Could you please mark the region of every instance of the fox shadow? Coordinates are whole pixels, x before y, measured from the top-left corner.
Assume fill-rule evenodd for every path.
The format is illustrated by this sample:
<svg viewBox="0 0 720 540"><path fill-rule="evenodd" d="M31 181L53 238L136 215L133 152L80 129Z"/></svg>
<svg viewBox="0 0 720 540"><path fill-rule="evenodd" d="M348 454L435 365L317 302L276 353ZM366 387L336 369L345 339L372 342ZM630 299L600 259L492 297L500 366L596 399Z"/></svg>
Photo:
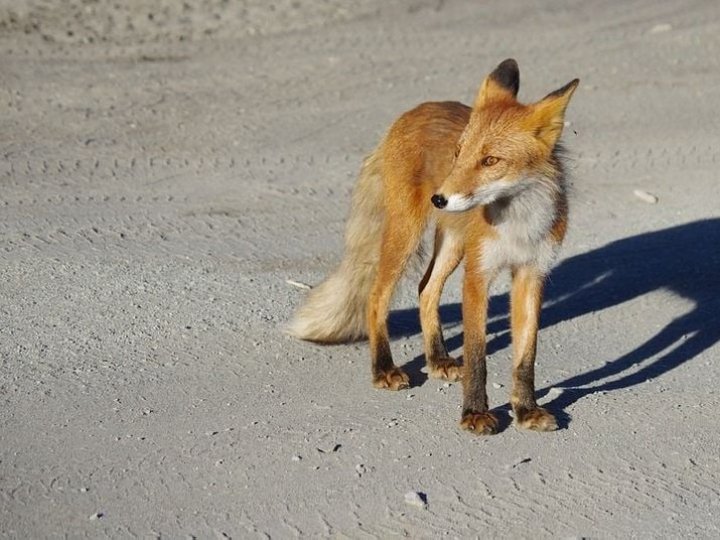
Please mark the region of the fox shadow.
<svg viewBox="0 0 720 540"><path fill-rule="evenodd" d="M720 341L720 219L707 219L628 237L563 261L549 276L541 318L541 329L584 315L604 310L658 290L668 291L692 302L692 307L684 314L671 321L651 338L627 351L617 351L617 358L601 366L555 383L551 386L564 390L546 406L560 414L561 426L569 420L561 411L586 396L601 391L607 392L630 387L662 375L693 358ZM507 294L491 298L488 321L489 354L510 346L507 317ZM394 311L390 319L391 333L396 336L420 333L418 309ZM461 304L442 305L440 312L444 324L461 323ZM422 382L424 376L419 372L425 361L422 355L410 361L405 367L415 382ZM447 341L448 350L453 351L461 347L463 336L461 332ZM542 388L536 392L539 398L546 395L550 388ZM499 409L507 410L507 404Z"/></svg>

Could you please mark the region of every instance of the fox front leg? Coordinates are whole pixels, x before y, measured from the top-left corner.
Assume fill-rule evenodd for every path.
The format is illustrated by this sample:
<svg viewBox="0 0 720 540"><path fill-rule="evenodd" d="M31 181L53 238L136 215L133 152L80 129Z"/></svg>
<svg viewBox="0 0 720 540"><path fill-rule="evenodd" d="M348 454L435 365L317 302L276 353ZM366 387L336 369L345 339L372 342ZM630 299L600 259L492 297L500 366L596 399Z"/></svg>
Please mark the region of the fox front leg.
<svg viewBox="0 0 720 540"><path fill-rule="evenodd" d="M556 419L551 413L537 405L535 398L534 369L539 321L543 292L543 275L532 267L525 266L514 269L513 274L511 300L511 320L513 348L513 381L511 403L517 425L523 428L538 431L551 431L557 429Z"/></svg>
<svg viewBox="0 0 720 540"><path fill-rule="evenodd" d="M489 412L486 388L487 371L486 364L486 330L489 280L476 265L473 258L468 258L464 280L463 295L464 355L462 384L463 382L463 401L461 427L477 434L487 435L496 433L498 429L498 419L493 413Z"/></svg>
<svg viewBox="0 0 720 540"><path fill-rule="evenodd" d="M461 379L461 368L454 359L449 356L444 342L439 314L439 307L442 291L446 281L459 264L463 256L463 240L459 235L439 229L436 231L433 257L419 288L420 304L420 318L424 342L425 355L430 377L454 381Z"/></svg>

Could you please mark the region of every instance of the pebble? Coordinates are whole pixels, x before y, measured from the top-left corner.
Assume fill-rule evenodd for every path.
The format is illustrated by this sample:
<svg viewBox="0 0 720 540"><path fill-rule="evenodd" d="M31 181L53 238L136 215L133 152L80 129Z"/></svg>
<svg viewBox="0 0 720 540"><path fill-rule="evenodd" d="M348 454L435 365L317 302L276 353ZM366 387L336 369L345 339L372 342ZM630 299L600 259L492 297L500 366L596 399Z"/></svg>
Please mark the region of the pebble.
<svg viewBox="0 0 720 540"><path fill-rule="evenodd" d="M634 195L641 200L649 204L656 204L658 201L658 197L644 190L637 189L633 191Z"/></svg>
<svg viewBox="0 0 720 540"><path fill-rule="evenodd" d="M662 23L656 25L650 29L650 33L653 34L665 32L672 30L672 25L668 23Z"/></svg>
<svg viewBox="0 0 720 540"><path fill-rule="evenodd" d="M495 382L492 383L493 388L498 389L503 388L503 385L499 383Z"/></svg>
<svg viewBox="0 0 720 540"><path fill-rule="evenodd" d="M410 491L405 494L404 499L407 504L423 509L427 509L427 496L423 493L416 491Z"/></svg>
<svg viewBox="0 0 720 540"><path fill-rule="evenodd" d="M306 290L311 290L312 288L311 286L305 283L297 281L290 279L285 279L286 283L295 287Z"/></svg>
<svg viewBox="0 0 720 540"><path fill-rule="evenodd" d="M357 464L355 467L356 472L360 478L361 476L367 472L365 466L362 464Z"/></svg>
<svg viewBox="0 0 720 540"><path fill-rule="evenodd" d="M291 459L292 461L297 462L301 461L302 459L303 458L299 455L293 455Z"/></svg>
<svg viewBox="0 0 720 540"><path fill-rule="evenodd" d="M89 516L89 520L96 520L100 519L104 517L104 513L102 512L98 512Z"/></svg>

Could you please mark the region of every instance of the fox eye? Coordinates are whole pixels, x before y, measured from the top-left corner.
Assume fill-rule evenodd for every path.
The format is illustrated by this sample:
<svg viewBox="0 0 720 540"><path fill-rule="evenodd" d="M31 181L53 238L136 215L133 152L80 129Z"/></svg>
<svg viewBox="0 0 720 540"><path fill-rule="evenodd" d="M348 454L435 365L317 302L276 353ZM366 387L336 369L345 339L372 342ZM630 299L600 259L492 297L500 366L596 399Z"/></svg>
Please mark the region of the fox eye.
<svg viewBox="0 0 720 540"><path fill-rule="evenodd" d="M456 159L459 155L461 148L462 147L458 144L457 144L454 152L454 156Z"/></svg>
<svg viewBox="0 0 720 540"><path fill-rule="evenodd" d="M482 166L489 167L494 165L498 163L499 160L500 159L494 156L486 156L480 162Z"/></svg>

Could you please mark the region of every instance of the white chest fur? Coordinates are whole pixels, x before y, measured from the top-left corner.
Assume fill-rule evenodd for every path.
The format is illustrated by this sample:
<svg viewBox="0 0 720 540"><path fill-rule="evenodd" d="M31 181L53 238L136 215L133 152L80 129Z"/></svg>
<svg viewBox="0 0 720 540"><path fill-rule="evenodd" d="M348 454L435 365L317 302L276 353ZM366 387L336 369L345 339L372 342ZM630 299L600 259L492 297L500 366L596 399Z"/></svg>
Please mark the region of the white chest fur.
<svg viewBox="0 0 720 540"><path fill-rule="evenodd" d="M556 258L559 246L549 233L557 216L558 186L538 181L527 181L528 187L507 200L500 200L487 206L488 215L498 236L484 240L481 250L481 265L484 270L491 273L515 266L533 266L544 274L550 270Z"/></svg>

